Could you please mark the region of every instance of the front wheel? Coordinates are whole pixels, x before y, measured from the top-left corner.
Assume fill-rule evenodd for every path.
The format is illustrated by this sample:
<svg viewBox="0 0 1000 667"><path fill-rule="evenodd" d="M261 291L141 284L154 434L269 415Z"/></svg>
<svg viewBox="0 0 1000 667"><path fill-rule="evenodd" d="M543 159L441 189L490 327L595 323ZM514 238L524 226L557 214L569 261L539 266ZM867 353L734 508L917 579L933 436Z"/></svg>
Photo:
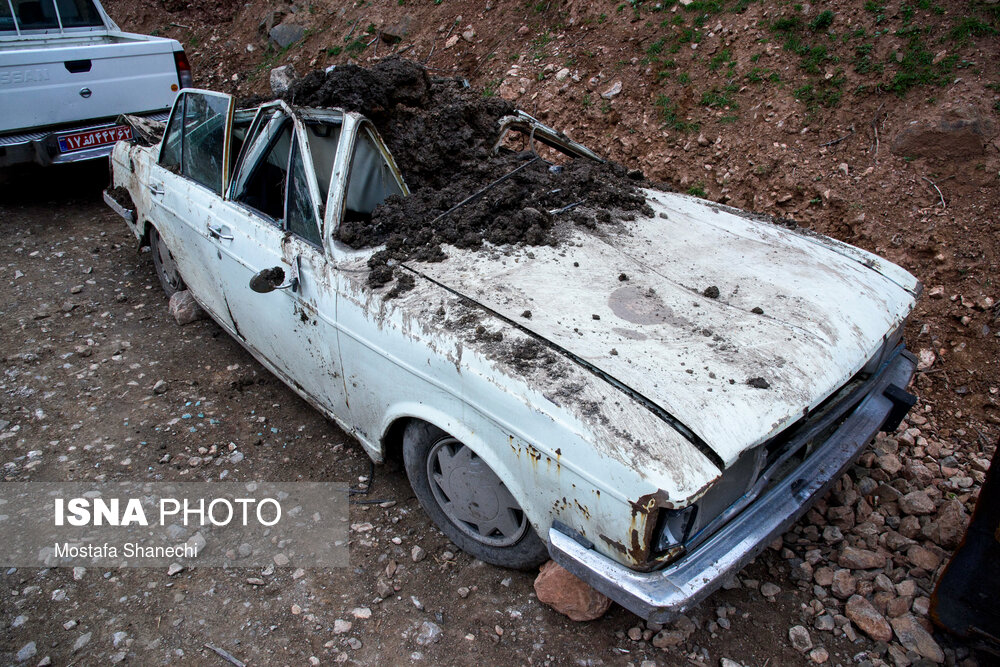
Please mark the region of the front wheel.
<svg viewBox="0 0 1000 667"><path fill-rule="evenodd" d="M179 291L185 290L185 286L178 269L175 260L159 235L155 227L149 226L149 244L155 271L163 289L168 297Z"/></svg>
<svg viewBox="0 0 1000 667"><path fill-rule="evenodd" d="M412 487L422 507L443 532L462 550L483 561L498 566L519 569L533 569L548 558L546 547L538 537L518 503L501 480L480 457L458 440L438 428L422 422L412 422L405 430L403 451L405 468Z"/></svg>

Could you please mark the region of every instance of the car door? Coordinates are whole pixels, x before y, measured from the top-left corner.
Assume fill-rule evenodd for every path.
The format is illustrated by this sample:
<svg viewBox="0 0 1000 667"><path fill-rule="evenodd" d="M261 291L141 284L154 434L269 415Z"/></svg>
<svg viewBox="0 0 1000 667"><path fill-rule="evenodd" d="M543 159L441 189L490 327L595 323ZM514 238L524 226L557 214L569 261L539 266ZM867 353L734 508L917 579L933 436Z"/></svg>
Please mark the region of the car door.
<svg viewBox="0 0 1000 667"><path fill-rule="evenodd" d="M231 96L207 91L189 90L179 95L172 110L156 165L151 168L147 186L151 194L150 220L175 261L184 283L204 308L224 327L232 327L223 296L224 273L217 244L223 236L218 216L228 175L230 161L233 106Z"/></svg>
<svg viewBox="0 0 1000 667"><path fill-rule="evenodd" d="M222 233L226 238L221 248L224 299L234 335L266 365L332 416L344 416L344 390L336 325L336 276L328 265L323 245L321 228L323 195L316 176L310 141L322 141L324 150L336 154L340 127L311 130L285 104L272 104L262 108L246 136L228 197L218 212ZM250 283L260 271L280 269L280 286L263 294L250 288Z"/></svg>

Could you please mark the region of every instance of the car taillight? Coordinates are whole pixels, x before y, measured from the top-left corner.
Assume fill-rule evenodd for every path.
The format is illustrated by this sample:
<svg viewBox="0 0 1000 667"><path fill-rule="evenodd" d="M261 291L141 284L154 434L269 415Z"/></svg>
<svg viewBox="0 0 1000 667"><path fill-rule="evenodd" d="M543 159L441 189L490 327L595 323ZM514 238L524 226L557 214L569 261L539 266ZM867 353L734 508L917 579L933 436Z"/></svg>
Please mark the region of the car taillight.
<svg viewBox="0 0 1000 667"><path fill-rule="evenodd" d="M175 63L178 77L179 84L181 88L189 88L193 87L193 79L191 71L191 67L185 52L182 50L174 52Z"/></svg>

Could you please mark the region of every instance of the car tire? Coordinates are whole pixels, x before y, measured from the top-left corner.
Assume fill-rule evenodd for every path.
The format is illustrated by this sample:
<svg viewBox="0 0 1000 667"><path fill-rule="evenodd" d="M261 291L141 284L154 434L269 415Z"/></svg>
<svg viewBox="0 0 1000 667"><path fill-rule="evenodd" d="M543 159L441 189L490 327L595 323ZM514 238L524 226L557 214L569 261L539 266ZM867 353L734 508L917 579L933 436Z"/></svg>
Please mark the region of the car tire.
<svg viewBox="0 0 1000 667"><path fill-rule="evenodd" d="M168 297L179 291L183 291L186 287L171 253L164 243L155 227L149 226L149 245L155 271L163 289Z"/></svg>
<svg viewBox="0 0 1000 667"><path fill-rule="evenodd" d="M408 477L415 494L423 509L437 525L459 548L482 561L502 567L527 570L536 567L549 558L546 547L539 538L516 500L489 466L470 449L449 434L425 422L413 421L406 427L403 438L403 458Z"/></svg>

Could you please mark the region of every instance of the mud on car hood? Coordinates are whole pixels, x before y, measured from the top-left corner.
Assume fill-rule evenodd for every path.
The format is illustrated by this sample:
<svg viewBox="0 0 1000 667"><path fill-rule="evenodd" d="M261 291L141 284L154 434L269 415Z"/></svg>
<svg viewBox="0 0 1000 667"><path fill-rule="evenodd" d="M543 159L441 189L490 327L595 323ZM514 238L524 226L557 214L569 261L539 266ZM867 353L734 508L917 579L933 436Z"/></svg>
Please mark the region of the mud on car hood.
<svg viewBox="0 0 1000 667"><path fill-rule="evenodd" d="M616 380L690 429L728 466L745 450L768 439L822 401L855 375L912 310L920 285L910 273L867 252L830 239L756 221L732 209L683 195L646 191L654 216L625 223L614 232L571 229L556 247L519 248L508 253L446 249L449 259L440 263L409 263L410 268L495 312L569 352L592 369Z"/></svg>

